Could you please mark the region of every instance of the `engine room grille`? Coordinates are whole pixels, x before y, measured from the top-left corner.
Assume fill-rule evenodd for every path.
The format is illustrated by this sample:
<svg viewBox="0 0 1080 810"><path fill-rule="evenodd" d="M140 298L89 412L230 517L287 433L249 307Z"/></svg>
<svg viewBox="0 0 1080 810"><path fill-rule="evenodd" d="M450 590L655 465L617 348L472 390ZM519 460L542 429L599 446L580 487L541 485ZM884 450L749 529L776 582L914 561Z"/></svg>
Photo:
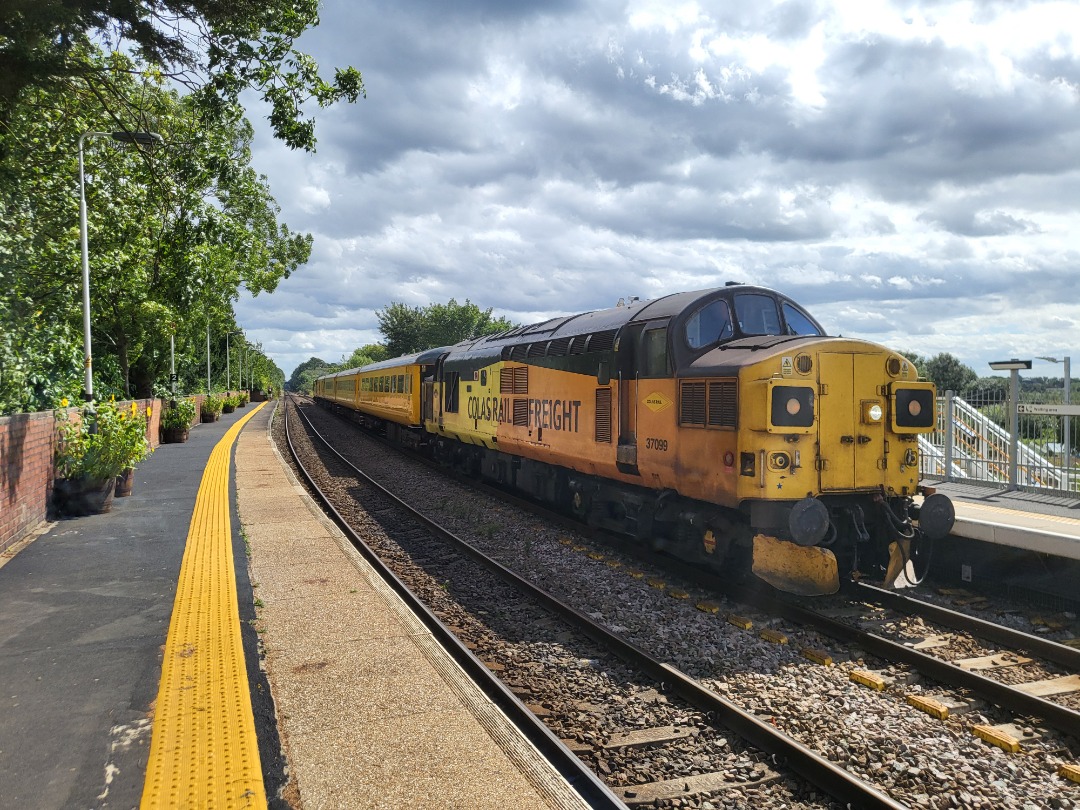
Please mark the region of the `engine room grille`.
<svg viewBox="0 0 1080 810"><path fill-rule="evenodd" d="M611 388L600 388L596 390L595 404L595 440L599 443L611 443L612 437Z"/></svg>
<svg viewBox="0 0 1080 810"><path fill-rule="evenodd" d="M709 382L708 413L708 426L727 427L736 427L737 421L737 383L733 381Z"/></svg>
<svg viewBox="0 0 1080 810"><path fill-rule="evenodd" d="M505 367L501 370L500 377L500 394L528 394L528 366L510 368Z"/></svg>
<svg viewBox="0 0 1080 810"><path fill-rule="evenodd" d="M706 384L702 382L685 382L681 385L680 408L680 425L697 425L704 426L706 422Z"/></svg>
<svg viewBox="0 0 1080 810"><path fill-rule="evenodd" d="M680 389L680 424L689 426L733 428L737 426L737 417L738 409L736 381L682 382Z"/></svg>
<svg viewBox="0 0 1080 810"><path fill-rule="evenodd" d="M513 399L513 426L527 426L529 419L529 399Z"/></svg>

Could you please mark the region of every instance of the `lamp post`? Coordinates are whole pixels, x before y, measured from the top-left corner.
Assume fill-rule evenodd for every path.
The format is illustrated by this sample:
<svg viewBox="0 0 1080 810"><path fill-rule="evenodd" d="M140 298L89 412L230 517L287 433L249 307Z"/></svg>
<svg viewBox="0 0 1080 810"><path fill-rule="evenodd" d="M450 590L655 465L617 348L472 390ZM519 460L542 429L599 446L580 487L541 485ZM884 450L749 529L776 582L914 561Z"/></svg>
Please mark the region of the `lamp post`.
<svg viewBox="0 0 1080 810"><path fill-rule="evenodd" d="M1063 424L1064 446L1064 465L1067 489L1071 486L1071 433L1070 414L1065 414ZM1071 375L1070 356L1065 356L1061 359L1048 356L1039 356L1038 359L1054 363L1063 363L1064 383L1064 404L1069 405L1071 401Z"/></svg>
<svg viewBox="0 0 1080 810"><path fill-rule="evenodd" d="M148 146L163 140L160 134L153 132L131 132L119 131L109 133L105 132L89 131L80 136L78 143L79 189L80 197L80 232L82 271L82 291L84 346L84 400L90 402L93 398L90 304L87 215L85 193L84 160L84 144L87 139L97 137L112 137L116 142Z"/></svg>
<svg viewBox="0 0 1080 810"><path fill-rule="evenodd" d="M227 389L231 392L231 381L230 358L230 348L229 339L232 334L242 334L242 331L238 330L226 331L226 349L227 371Z"/></svg>

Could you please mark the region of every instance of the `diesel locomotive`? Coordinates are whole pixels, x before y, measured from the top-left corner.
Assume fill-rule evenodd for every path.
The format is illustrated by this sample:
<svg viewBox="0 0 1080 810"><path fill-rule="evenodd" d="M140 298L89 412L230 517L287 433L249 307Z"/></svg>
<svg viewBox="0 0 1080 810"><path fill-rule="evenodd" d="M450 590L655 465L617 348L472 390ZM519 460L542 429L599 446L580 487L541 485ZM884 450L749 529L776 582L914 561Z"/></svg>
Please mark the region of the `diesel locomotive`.
<svg viewBox="0 0 1080 810"><path fill-rule="evenodd" d="M953 506L945 496L919 486L919 436L935 428L936 391L902 355L868 341L826 335L820 324L792 299L765 287L731 284L564 317L322 377L315 382L315 398L404 444L424 449L447 465L561 508L586 522L643 540L676 556L720 570L744 566L778 589L810 595L836 592L843 576L893 582L925 541L947 536L953 524Z"/></svg>

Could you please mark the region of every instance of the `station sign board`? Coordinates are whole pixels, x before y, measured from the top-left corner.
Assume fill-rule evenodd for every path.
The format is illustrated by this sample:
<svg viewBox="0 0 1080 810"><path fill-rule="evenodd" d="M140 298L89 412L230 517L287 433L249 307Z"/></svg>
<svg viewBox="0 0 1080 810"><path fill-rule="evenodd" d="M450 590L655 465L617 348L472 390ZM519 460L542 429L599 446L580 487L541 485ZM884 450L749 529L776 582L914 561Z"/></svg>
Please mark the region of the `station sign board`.
<svg viewBox="0 0 1080 810"><path fill-rule="evenodd" d="M1080 405L1022 403L1018 403L1017 408L1018 414L1039 415L1059 415L1080 416Z"/></svg>

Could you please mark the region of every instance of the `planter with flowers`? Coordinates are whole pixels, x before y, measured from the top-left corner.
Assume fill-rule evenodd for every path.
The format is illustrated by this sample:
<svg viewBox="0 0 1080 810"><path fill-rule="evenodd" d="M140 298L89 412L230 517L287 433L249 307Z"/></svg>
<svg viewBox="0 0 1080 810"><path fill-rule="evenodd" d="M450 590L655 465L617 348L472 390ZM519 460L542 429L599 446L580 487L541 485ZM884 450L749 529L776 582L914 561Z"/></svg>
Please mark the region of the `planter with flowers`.
<svg viewBox="0 0 1080 810"><path fill-rule="evenodd" d="M171 401L162 414L160 423L162 443L182 443L187 441L190 427L195 418L195 402L191 399L185 398L178 400Z"/></svg>
<svg viewBox="0 0 1080 810"><path fill-rule="evenodd" d="M244 407L250 402L249 394L248 390L241 390L238 395L238 407Z"/></svg>
<svg viewBox="0 0 1080 810"><path fill-rule="evenodd" d="M203 401L201 407L201 421L204 423L211 423L217 421L220 417L223 405L223 401L219 396L209 395Z"/></svg>
<svg viewBox="0 0 1080 810"><path fill-rule="evenodd" d="M222 398L223 413L233 413L238 405L239 403L239 397L236 395L229 395Z"/></svg>
<svg viewBox="0 0 1080 810"><path fill-rule="evenodd" d="M147 457L152 451L146 436L146 418L134 403L131 408L119 409L112 400L108 402L90 403L83 407L78 421L71 419L64 400L56 414L58 422L58 439L56 457L56 480L54 484L54 507L62 514L73 516L104 512L111 507L117 477Z"/></svg>

